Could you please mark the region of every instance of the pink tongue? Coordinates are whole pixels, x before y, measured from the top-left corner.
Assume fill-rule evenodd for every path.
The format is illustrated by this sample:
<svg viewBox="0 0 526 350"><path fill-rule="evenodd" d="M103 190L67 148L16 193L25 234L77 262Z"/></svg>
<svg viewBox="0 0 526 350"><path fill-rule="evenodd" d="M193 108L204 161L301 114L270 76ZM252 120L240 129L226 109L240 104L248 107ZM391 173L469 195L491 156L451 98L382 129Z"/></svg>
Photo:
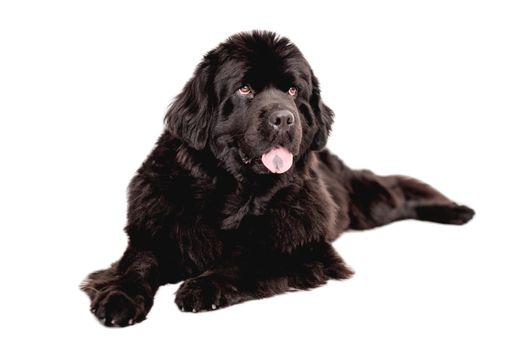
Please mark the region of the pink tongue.
<svg viewBox="0 0 526 350"><path fill-rule="evenodd" d="M261 159L266 168L268 168L271 172L280 174L285 172L291 168L293 160L293 155L288 150L283 147L279 147L272 150L262 155Z"/></svg>

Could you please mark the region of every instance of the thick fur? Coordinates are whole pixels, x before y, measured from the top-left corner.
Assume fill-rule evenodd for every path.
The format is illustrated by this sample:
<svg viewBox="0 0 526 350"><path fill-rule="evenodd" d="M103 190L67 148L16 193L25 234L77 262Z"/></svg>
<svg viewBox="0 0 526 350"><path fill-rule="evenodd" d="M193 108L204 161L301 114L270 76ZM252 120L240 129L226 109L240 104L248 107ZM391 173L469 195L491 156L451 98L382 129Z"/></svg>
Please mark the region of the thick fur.
<svg viewBox="0 0 526 350"><path fill-rule="evenodd" d="M352 171L325 148L334 113L322 102L318 82L302 53L288 40L266 31L236 34L207 54L197 68L194 75L174 101L166 116L166 129L129 185L128 204L128 220L125 230L129 237L129 245L122 258L107 269L91 273L81 286L91 299L91 311L106 326L126 326L144 320L153 303L154 295L160 285L184 281L176 293L175 302L180 310L194 312L217 309L249 300L267 297L292 290L316 288L331 279L345 279L353 274L330 244L343 232L350 229L367 229L403 219L415 219L451 224L464 224L475 214L470 208L456 204L428 185L404 176L378 176L369 171ZM283 146L295 155L292 169L280 175L270 173L260 161L261 155L276 146ZM279 133L268 123L269 117L276 109L289 111L296 119L289 129ZM239 87L250 86L251 94L240 94ZM289 93L291 85L297 88L297 94Z"/></svg>

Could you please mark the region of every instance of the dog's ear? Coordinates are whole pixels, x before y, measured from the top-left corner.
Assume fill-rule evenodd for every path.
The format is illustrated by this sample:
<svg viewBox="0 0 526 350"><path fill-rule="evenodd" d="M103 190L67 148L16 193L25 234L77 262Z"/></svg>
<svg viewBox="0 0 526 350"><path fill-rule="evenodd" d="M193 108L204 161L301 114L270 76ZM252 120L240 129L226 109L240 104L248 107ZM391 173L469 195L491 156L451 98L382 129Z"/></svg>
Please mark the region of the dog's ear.
<svg viewBox="0 0 526 350"><path fill-rule="evenodd" d="M214 113L214 97L213 84L211 80L213 66L209 54L197 67L192 78L188 81L180 94L175 99L169 108L165 117L165 123L167 130L177 137L183 140L195 149L200 150L204 148L207 144L210 127Z"/></svg>
<svg viewBox="0 0 526 350"><path fill-rule="evenodd" d="M318 125L318 129L315 134L311 146L311 150L322 150L325 146L332 127L334 113L330 108L323 103L320 93L319 82L311 70L312 82L312 93L309 101L315 117L315 119Z"/></svg>

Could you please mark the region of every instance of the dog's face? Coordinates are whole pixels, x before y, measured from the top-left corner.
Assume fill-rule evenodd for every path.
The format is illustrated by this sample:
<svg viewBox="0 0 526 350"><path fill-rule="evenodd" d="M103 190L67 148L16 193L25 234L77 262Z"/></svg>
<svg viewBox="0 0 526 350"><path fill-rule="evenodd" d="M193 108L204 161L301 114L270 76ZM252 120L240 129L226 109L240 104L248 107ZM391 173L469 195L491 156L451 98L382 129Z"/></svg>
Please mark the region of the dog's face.
<svg viewBox="0 0 526 350"><path fill-rule="evenodd" d="M207 147L230 173L238 174L241 169L246 169L258 174L283 173L293 167L295 162L309 151L324 148L332 122L332 112L321 100L318 82L311 69L299 50L287 39L268 32L254 32L235 35L207 54L196 70L193 77L186 85L169 110L165 119L167 127L171 132L199 151Z"/></svg>

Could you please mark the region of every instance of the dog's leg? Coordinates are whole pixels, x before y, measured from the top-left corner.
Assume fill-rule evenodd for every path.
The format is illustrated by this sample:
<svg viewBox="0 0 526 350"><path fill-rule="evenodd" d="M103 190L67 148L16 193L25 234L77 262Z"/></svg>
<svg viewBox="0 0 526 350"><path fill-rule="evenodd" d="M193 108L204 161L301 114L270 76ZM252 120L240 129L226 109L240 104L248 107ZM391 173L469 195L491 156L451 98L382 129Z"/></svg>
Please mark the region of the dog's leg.
<svg viewBox="0 0 526 350"><path fill-rule="evenodd" d="M163 180L152 177L150 172L148 176L140 173L134 177L128 188L128 220L125 230L129 238L129 245L122 258L108 269L95 272L89 275L80 288L87 293L91 300L91 309L95 316L107 326L124 326L144 320L153 303L154 295L161 283L166 283L165 276L161 276L159 248L155 243L153 237L161 237L171 230L170 224L175 216L172 203L167 196L173 188L159 185Z"/></svg>
<svg viewBox="0 0 526 350"><path fill-rule="evenodd" d="M157 261L151 252L139 250L129 247L124 254L120 261L116 262L108 269L91 273L83 283L81 289L87 293L91 300L91 309L94 315L106 326L127 326L144 320L153 303L154 295L159 286L159 273Z"/></svg>
<svg viewBox="0 0 526 350"><path fill-rule="evenodd" d="M340 257L327 241L308 244L290 253L246 254L228 263L208 271L183 283L176 294L175 302L182 311L190 312L209 311L250 300L264 298L294 290L305 290L317 287L325 283L330 279L342 279L349 278L353 272L348 268Z"/></svg>
<svg viewBox="0 0 526 350"><path fill-rule="evenodd" d="M471 220L475 213L472 209L466 206L457 204L429 185L409 177L395 175L391 176L379 176L369 171L352 171L350 178L350 212L351 222L350 229L365 229L383 225L395 221L405 219L414 219L449 224L461 225Z"/></svg>

